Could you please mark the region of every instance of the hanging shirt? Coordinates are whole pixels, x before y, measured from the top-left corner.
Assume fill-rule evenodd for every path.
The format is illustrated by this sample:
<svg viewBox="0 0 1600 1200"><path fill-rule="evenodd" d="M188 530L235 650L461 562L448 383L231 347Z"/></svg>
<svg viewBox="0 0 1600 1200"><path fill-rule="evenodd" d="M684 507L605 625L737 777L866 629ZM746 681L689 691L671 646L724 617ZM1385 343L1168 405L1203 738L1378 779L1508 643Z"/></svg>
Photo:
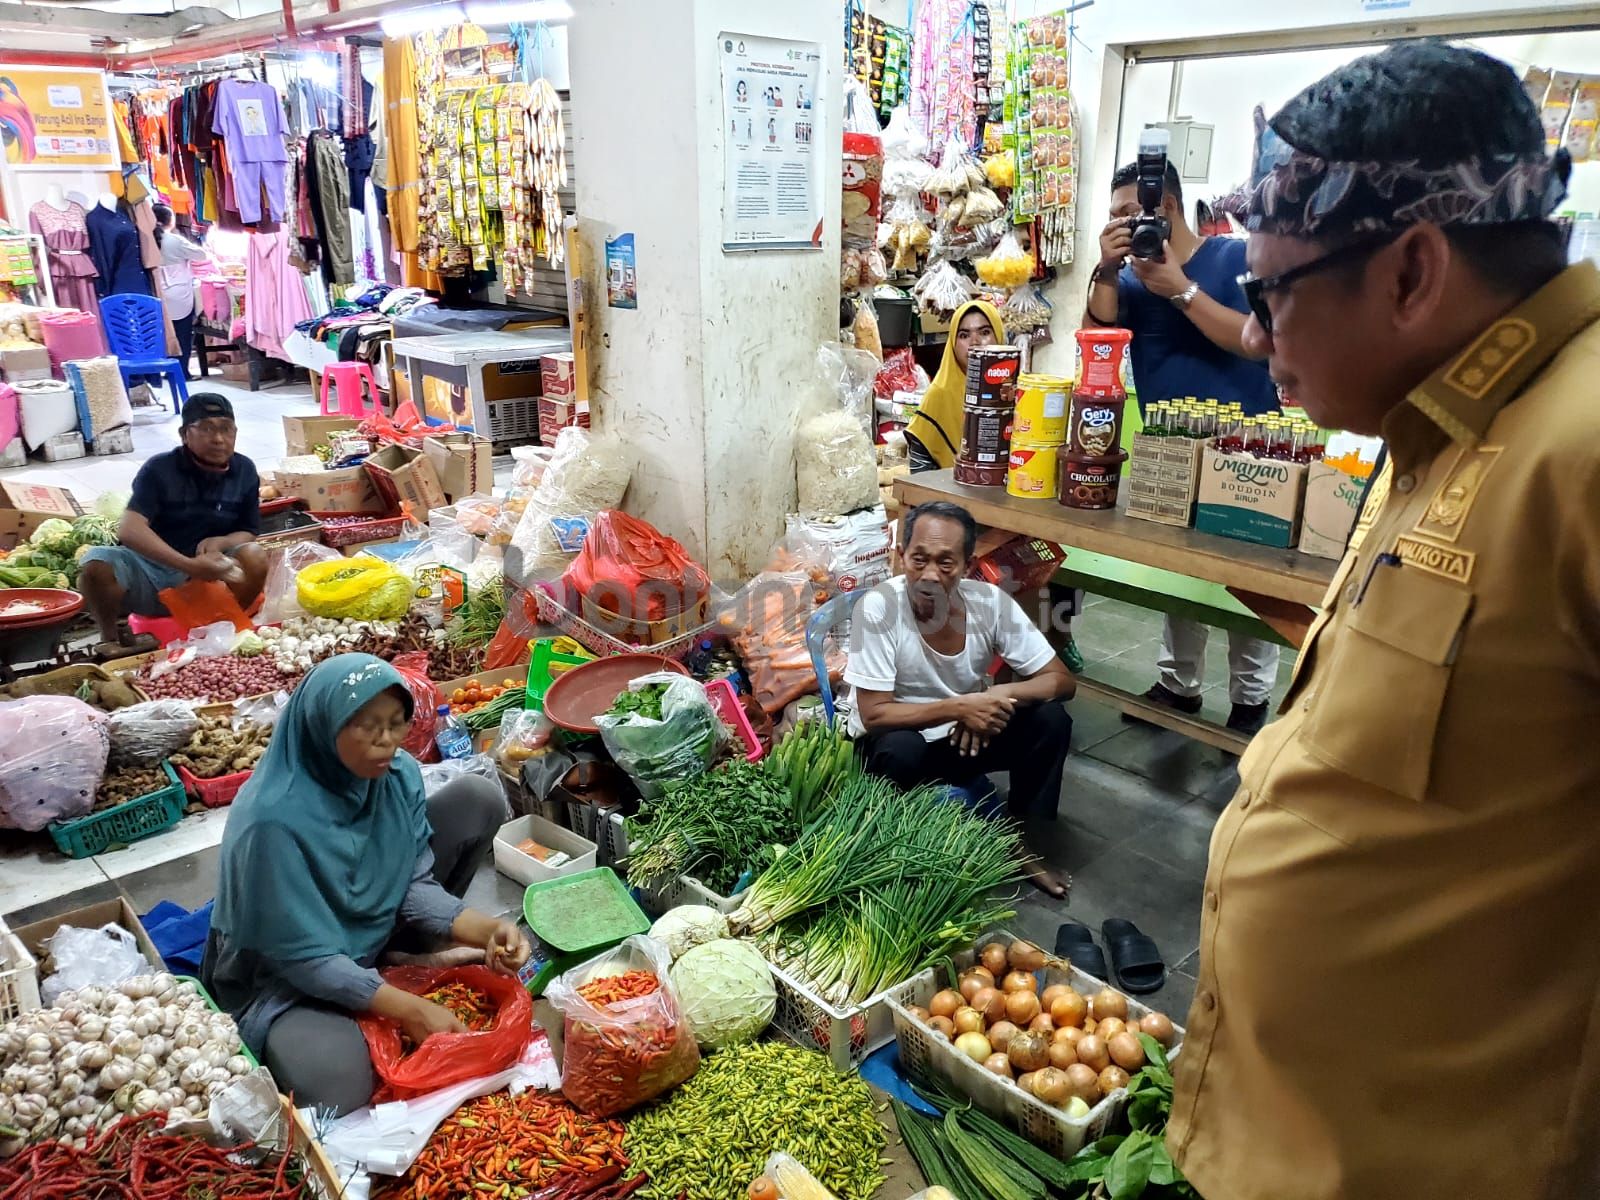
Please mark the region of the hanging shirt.
<svg viewBox="0 0 1600 1200"><path fill-rule="evenodd" d="M232 160L246 162L288 162L285 140L285 126L279 94L271 85L255 81L224 79L218 85L212 131L225 139Z"/></svg>
<svg viewBox="0 0 1600 1200"><path fill-rule="evenodd" d="M96 204L87 215L86 222L90 245L90 254L98 273L94 288L100 298L115 294L129 293L147 295L152 294L147 272L143 266L138 232L132 220L121 212Z"/></svg>

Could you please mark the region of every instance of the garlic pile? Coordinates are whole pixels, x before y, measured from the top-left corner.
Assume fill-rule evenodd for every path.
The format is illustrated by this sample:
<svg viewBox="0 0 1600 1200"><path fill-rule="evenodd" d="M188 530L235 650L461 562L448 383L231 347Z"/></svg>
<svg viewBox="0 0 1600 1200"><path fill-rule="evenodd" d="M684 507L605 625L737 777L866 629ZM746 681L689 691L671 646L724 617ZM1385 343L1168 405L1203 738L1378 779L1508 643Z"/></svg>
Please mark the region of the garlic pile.
<svg viewBox="0 0 1600 1200"><path fill-rule="evenodd" d="M398 626L391 622L369 622L351 618L339 619L305 616L289 618L277 626L263 626L255 631L266 645L264 653L272 656L278 669L288 673L304 673L324 658L353 648L369 630L379 637L393 637L398 631Z"/></svg>
<svg viewBox="0 0 1600 1200"><path fill-rule="evenodd" d="M231 1017L211 1010L194 983L164 973L128 979L112 987L90 986L61 994L55 1007L34 1010L0 1026L0 1125L22 1131L22 1138L0 1136L0 1157L18 1152L26 1142L55 1138L82 1148L90 1131L112 1125L124 1115L173 1110L204 1116L211 1093L254 1068L240 1050L240 1035Z"/></svg>

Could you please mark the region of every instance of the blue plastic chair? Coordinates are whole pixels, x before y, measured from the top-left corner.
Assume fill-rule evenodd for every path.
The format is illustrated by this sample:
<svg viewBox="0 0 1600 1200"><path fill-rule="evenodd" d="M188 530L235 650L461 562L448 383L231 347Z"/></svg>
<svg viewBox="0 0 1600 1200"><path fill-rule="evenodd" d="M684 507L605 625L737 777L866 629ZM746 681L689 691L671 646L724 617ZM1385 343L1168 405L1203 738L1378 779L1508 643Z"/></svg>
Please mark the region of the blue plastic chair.
<svg viewBox="0 0 1600 1200"><path fill-rule="evenodd" d="M183 365L177 358L166 356L166 338L162 302L152 296L120 292L103 298L98 305L110 350L119 359L119 367L125 386L132 387L134 377L158 376L166 381L172 393L175 412L179 412L188 397Z"/></svg>
<svg viewBox="0 0 1600 1200"><path fill-rule="evenodd" d="M805 635L807 648L817 679L827 722L831 726L835 719L835 706L825 658L826 635L838 624L849 618L857 602L866 594L868 589L858 589L839 594L818 607L807 620Z"/></svg>

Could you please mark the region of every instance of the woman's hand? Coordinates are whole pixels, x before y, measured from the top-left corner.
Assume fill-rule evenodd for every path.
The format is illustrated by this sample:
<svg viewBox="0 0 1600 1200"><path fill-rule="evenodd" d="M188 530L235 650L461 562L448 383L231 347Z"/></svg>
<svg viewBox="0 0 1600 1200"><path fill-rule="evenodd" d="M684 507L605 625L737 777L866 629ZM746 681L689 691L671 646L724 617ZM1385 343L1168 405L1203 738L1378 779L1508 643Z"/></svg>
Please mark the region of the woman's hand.
<svg viewBox="0 0 1600 1200"><path fill-rule="evenodd" d="M512 975L526 963L531 953L531 947L519 928L512 922L501 920L494 922L494 928L485 946L485 961L490 969Z"/></svg>
<svg viewBox="0 0 1600 1200"><path fill-rule="evenodd" d="M452 1013L442 1006L417 996L398 1019L403 1030L412 1041L420 1046L429 1035L437 1033L458 1033L467 1032L466 1026Z"/></svg>

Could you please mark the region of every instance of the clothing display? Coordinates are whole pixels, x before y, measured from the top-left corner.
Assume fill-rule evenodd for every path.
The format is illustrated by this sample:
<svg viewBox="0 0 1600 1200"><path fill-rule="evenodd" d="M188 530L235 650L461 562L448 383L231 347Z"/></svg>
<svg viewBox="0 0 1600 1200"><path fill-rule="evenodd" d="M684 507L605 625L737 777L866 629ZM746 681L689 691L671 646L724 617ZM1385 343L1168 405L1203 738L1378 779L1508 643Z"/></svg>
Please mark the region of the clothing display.
<svg viewBox="0 0 1600 1200"><path fill-rule="evenodd" d="M312 316L302 277L290 264L291 236L288 229L280 227L277 231L249 235L244 322L244 335L249 344L267 355L278 358L285 358L283 343L299 322Z"/></svg>
<svg viewBox="0 0 1600 1200"><path fill-rule="evenodd" d="M341 139L330 131L320 130L312 133L307 143L304 176L309 207L320 249L321 267L324 280L331 284L342 285L355 282L351 240L349 179Z"/></svg>
<svg viewBox="0 0 1600 1200"><path fill-rule="evenodd" d="M43 237L48 251L50 274L57 305L64 307L72 307L98 315L98 296L95 281L99 271L89 252L90 242L85 208L75 202L68 202L64 210L44 201L33 206L29 212L30 229Z"/></svg>
<svg viewBox="0 0 1600 1200"><path fill-rule="evenodd" d="M153 294L148 272L143 265L139 234L133 220L120 209L111 210L97 204L86 216L90 256L98 273L94 283L96 294L101 298L115 294Z"/></svg>
<svg viewBox="0 0 1600 1200"><path fill-rule="evenodd" d="M375 156L375 142L371 132L363 126L355 135L346 134L344 138L344 156L348 174L349 199L350 207L359 212L365 210L365 198L368 180L373 171ZM373 92L373 85L361 79L360 88L360 108L362 112L370 111ZM348 105L346 109L354 109L358 105Z"/></svg>
<svg viewBox="0 0 1600 1200"><path fill-rule="evenodd" d="M235 207L241 220L248 225L260 223L264 216L274 221L283 220L287 211L287 153L282 102L276 89L265 83L230 78L220 81L216 94L212 131L226 141L226 162L231 169Z"/></svg>

